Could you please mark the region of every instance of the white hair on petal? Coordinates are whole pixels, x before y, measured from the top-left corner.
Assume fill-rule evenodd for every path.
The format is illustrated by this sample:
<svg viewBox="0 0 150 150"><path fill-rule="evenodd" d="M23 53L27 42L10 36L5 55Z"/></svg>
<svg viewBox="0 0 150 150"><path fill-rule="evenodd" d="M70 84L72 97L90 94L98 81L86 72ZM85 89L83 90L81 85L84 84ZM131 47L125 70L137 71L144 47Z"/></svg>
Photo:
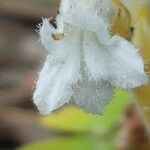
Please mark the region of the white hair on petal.
<svg viewBox="0 0 150 150"><path fill-rule="evenodd" d="M106 104L110 101L112 94L112 88L117 87L126 89L138 87L148 82L148 79L144 71L144 64L138 49L134 47L131 43L119 36L113 36L111 37L109 32L110 20L113 14L114 10L113 6L109 0L62 0L60 6L60 12L56 18L57 28L55 28L49 23L50 19L43 19L43 23L39 27L40 40L42 44L48 51L48 55L45 63L39 75L39 79L37 80L36 87L33 97L34 102L42 114L48 114L68 103L71 103L80 107L86 111L95 114L101 114L103 111ZM58 34L63 37L56 39L53 36Z"/></svg>

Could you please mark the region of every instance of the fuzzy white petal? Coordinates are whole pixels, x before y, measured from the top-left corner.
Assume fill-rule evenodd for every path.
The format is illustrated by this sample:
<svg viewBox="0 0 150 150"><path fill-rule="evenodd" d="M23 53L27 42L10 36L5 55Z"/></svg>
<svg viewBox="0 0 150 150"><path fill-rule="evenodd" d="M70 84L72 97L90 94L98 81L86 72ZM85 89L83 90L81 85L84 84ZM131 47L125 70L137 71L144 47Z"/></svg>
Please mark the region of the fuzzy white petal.
<svg viewBox="0 0 150 150"><path fill-rule="evenodd" d="M70 100L73 93L72 89L72 85L76 82L78 78L77 73L78 73L77 66L72 67L72 63L68 62L62 62L54 59L52 63L52 58L47 58L47 61L46 61L42 70L40 73L39 78L37 82L36 89L34 93L34 97L33 98L36 105L41 113L42 114L47 114L57 109L67 103L69 103L69 99Z"/></svg>
<svg viewBox="0 0 150 150"><path fill-rule="evenodd" d="M109 65L110 70L111 69L109 73L109 80L111 84L117 87L128 88L134 88L145 84L148 83L148 79L147 76L144 71L144 64L142 58L139 53L139 50L134 47L131 43L122 38L118 36L114 36L112 39L112 41L114 41L111 48L108 48L108 54L112 55L111 56L111 59L108 59L108 61L110 60L111 61L111 65Z"/></svg>
<svg viewBox="0 0 150 150"><path fill-rule="evenodd" d="M58 73L61 68L62 64L62 62L58 61L58 62L52 58L51 57L47 57L47 59L39 75L39 78L36 84L36 89L33 96L34 103L35 103L42 115L43 114L47 114L50 109L54 109L54 105L56 105L55 101L50 99L48 99L49 95L51 92L53 88L55 81L55 77L56 77ZM49 105L49 100L51 103L50 107Z"/></svg>
<svg viewBox="0 0 150 150"><path fill-rule="evenodd" d="M79 27L83 29L84 30L88 30L94 32L98 37L100 42L107 45L108 43L109 45L108 40L110 39L109 28L108 24L106 24L102 18L101 18L94 12L87 11L82 8L78 7L80 8L72 9L70 10L68 14L64 16L64 21L67 23L71 24L71 25ZM80 12L80 16L79 14L78 12Z"/></svg>
<svg viewBox="0 0 150 150"><path fill-rule="evenodd" d="M141 57L138 52L138 49L134 48L129 42L122 38L117 36L112 37L110 43L113 43L109 46L100 44L98 41L97 37L92 33L86 32L84 44L84 54L86 63L89 70L93 79L100 80L104 80L109 82L114 86L124 88L132 88L145 84L148 80L146 75L144 71L144 66L143 61Z"/></svg>
<svg viewBox="0 0 150 150"><path fill-rule="evenodd" d="M105 106L110 99L112 94L112 87L133 88L145 84L148 80L144 70L144 65L141 57L138 52L138 49L134 48L131 43L118 36L111 37L109 31L110 21L114 10L109 0L103 0L99 1L95 0L61 0L60 13L56 19L57 28L56 29L51 25L47 19L43 19L43 22L39 31L41 42L47 50L49 55L39 76L34 95L34 102L37 106L42 114L48 114L66 104L71 102L81 107L88 112L96 114L102 113ZM56 34L63 34L64 38L61 40L57 40L52 36Z"/></svg>
<svg viewBox="0 0 150 150"><path fill-rule="evenodd" d="M115 9L113 5L111 0L100 0L102 1L97 1L96 4L96 10L99 17L104 19L105 22L109 24L111 20L111 18L113 15L115 11Z"/></svg>
<svg viewBox="0 0 150 150"><path fill-rule="evenodd" d="M51 54L48 56L43 68L39 75L39 78L37 82L36 88L33 99L34 99L34 102L42 114L46 114L50 113L55 110L67 103L69 103L69 99L70 100L73 93L72 89L72 85L75 84L80 76L79 74L80 66L81 52L80 39L78 38L77 37L75 41L73 38L69 38L72 36L76 36L80 37L79 31L73 32L75 30L72 28L67 32L69 36L66 36L65 40L63 40L62 44L64 47L63 51L67 51L67 56L65 57L56 57L55 55L51 55ZM62 50L63 49L58 49L54 46L56 52L54 54L60 50ZM46 45L50 43L45 43ZM48 46L51 47L51 45Z"/></svg>
<svg viewBox="0 0 150 150"><path fill-rule="evenodd" d="M94 114L102 114L104 110L106 103L107 105L110 100L112 95L112 88L110 84L106 82L103 82L97 83L93 81L83 80L84 81L80 81L74 89L74 91L73 102L78 106L82 108L87 112Z"/></svg>
<svg viewBox="0 0 150 150"><path fill-rule="evenodd" d="M59 58L63 58L66 56L67 50L66 52L64 48L63 50L64 46L64 42L65 44L64 40L58 41L54 40L52 36L52 34L57 30L49 23L49 19L43 19L42 25L39 32L40 36L40 39L42 44L46 49L48 52L49 53L55 55L55 57Z"/></svg>

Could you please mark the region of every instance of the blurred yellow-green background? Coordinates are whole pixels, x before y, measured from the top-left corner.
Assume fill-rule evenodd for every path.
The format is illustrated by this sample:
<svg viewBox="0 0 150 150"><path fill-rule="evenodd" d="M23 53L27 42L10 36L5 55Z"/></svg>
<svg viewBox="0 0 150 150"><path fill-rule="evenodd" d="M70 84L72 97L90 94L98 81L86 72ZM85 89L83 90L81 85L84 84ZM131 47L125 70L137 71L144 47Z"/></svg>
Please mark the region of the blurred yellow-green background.
<svg viewBox="0 0 150 150"><path fill-rule="evenodd" d="M41 116L32 102L32 95L35 83L37 77L37 73L40 69L45 57L46 53L44 49L38 41L39 39L38 34L35 30L37 24L41 22L41 17L55 17L59 4L59 0L0 0L0 150L150 150L149 143L150 111L150 89L149 85L137 89L133 91L123 91L120 89L115 89L111 103L107 106L103 115L94 115L88 114L77 108L71 107L67 107L49 116L45 117ZM132 41L134 45L140 49L145 61L145 69L148 74L150 69L149 65L150 55L150 0L113 0L116 11L114 18L112 18L112 34L119 34L128 40Z"/></svg>

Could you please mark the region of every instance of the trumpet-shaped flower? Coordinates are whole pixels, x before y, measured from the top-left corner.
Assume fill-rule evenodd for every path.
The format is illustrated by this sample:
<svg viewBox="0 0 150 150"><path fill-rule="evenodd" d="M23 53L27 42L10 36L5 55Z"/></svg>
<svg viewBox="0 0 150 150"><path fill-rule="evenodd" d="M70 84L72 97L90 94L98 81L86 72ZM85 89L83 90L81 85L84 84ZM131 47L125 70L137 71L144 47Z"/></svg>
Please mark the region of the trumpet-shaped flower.
<svg viewBox="0 0 150 150"><path fill-rule="evenodd" d="M148 81L147 77L144 71L144 66L142 58L139 54L139 50L135 48L132 44L121 37L116 35L114 36L110 36L110 25L111 18L114 12L113 6L109 0L62 0L60 6L60 12L56 18L57 28L50 24L48 19L43 19L43 22L39 30L41 42L48 51L48 55L45 63L39 75L39 78L36 85L36 89L33 96L34 102L42 114L48 114L58 109L66 104L73 104L82 108L86 111L95 114L99 114L103 112L105 106L111 98L112 94L112 89L115 87L126 89L133 88L143 85Z"/></svg>

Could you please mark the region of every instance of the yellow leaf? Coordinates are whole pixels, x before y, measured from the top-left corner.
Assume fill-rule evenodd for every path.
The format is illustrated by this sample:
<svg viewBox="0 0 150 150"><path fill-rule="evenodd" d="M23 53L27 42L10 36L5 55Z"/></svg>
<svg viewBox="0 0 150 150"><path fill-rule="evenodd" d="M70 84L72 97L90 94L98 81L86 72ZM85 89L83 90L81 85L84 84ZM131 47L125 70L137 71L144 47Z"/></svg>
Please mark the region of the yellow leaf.
<svg viewBox="0 0 150 150"><path fill-rule="evenodd" d="M58 113L60 114L54 114L50 116L46 117L42 117L40 121L43 125L54 129L66 131L76 131L74 132L89 131L98 133L101 132L105 132L111 128L117 121L120 116L121 113L123 108L127 103L128 101L128 97L127 93L120 90L118 90L113 99L111 103L107 106L106 110L103 115L94 115L88 114L84 112L80 109L73 107L68 107Z"/></svg>
<svg viewBox="0 0 150 150"><path fill-rule="evenodd" d="M131 26L131 17L129 12L127 8L118 0L113 0L114 5L116 10L114 16L113 16L111 24L112 24L111 34L114 35L119 35L130 41L132 37L132 32L133 34Z"/></svg>

